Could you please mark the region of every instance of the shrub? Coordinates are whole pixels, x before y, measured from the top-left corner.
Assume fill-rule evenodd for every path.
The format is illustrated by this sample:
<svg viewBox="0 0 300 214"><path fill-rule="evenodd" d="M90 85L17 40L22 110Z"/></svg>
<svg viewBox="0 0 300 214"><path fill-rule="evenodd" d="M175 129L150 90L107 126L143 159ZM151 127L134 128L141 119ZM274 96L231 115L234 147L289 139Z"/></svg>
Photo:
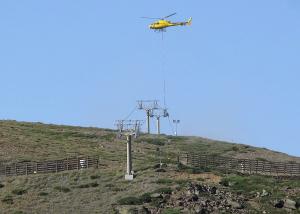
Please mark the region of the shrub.
<svg viewBox="0 0 300 214"><path fill-rule="evenodd" d="M91 175L90 177L92 180L100 178L100 176L98 175Z"/></svg>
<svg viewBox="0 0 300 214"><path fill-rule="evenodd" d="M98 187L100 185L98 183L94 182L89 184L91 185L89 186L94 187Z"/></svg>
<svg viewBox="0 0 300 214"><path fill-rule="evenodd" d="M0 188L3 188L4 186L4 185L0 183Z"/></svg>
<svg viewBox="0 0 300 214"><path fill-rule="evenodd" d="M42 196L47 196L49 194L46 192L41 192L37 195Z"/></svg>
<svg viewBox="0 0 300 214"><path fill-rule="evenodd" d="M172 189L170 188L160 188L156 190L155 193L168 194L172 194Z"/></svg>
<svg viewBox="0 0 300 214"><path fill-rule="evenodd" d="M16 211L12 214L26 214L22 211Z"/></svg>
<svg viewBox="0 0 300 214"><path fill-rule="evenodd" d="M62 192L67 193L71 191L68 187L67 187L58 186L54 187L54 189L59 191Z"/></svg>
<svg viewBox="0 0 300 214"><path fill-rule="evenodd" d="M18 195L22 195L26 193L27 191L23 189L14 189L12 192L13 194Z"/></svg>
<svg viewBox="0 0 300 214"><path fill-rule="evenodd" d="M234 151L239 151L240 150L239 147L235 146L233 146L232 149Z"/></svg>
<svg viewBox="0 0 300 214"><path fill-rule="evenodd" d="M141 205L142 203L141 199L140 199L136 197L130 196L128 197L123 198L119 200L118 199L118 204L123 205Z"/></svg>
<svg viewBox="0 0 300 214"><path fill-rule="evenodd" d="M109 183L104 186L110 188L114 187L114 184Z"/></svg>
<svg viewBox="0 0 300 214"><path fill-rule="evenodd" d="M147 193L143 194L140 198L141 202L144 203L150 203L151 201L151 194L150 193Z"/></svg>
<svg viewBox="0 0 300 214"><path fill-rule="evenodd" d="M13 197L9 195L8 195L4 197L1 201L4 203L9 204L13 204Z"/></svg>
<svg viewBox="0 0 300 214"><path fill-rule="evenodd" d="M78 188L84 188L97 187L99 186L99 184L95 182L93 182L91 183L83 184L78 186Z"/></svg>

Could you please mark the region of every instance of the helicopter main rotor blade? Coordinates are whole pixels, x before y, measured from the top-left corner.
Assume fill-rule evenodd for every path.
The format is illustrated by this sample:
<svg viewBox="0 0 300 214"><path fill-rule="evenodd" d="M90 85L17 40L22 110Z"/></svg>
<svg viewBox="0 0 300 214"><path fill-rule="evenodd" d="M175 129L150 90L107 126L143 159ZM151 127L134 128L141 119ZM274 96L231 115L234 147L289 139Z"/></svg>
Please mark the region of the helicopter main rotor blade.
<svg viewBox="0 0 300 214"><path fill-rule="evenodd" d="M169 15L163 18L165 19L172 16L176 15L177 13L176 12L174 13Z"/></svg>
<svg viewBox="0 0 300 214"><path fill-rule="evenodd" d="M148 17L141 17L139 18L150 19L162 19L160 18Z"/></svg>

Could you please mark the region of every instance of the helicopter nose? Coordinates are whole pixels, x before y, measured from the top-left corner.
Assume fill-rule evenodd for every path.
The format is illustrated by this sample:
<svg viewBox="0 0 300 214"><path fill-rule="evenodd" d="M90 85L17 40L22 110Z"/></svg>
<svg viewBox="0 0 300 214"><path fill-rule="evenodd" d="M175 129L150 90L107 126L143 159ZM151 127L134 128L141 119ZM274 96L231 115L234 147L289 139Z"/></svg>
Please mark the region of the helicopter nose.
<svg viewBox="0 0 300 214"><path fill-rule="evenodd" d="M152 29L153 27L152 23L151 25L150 23L149 28Z"/></svg>

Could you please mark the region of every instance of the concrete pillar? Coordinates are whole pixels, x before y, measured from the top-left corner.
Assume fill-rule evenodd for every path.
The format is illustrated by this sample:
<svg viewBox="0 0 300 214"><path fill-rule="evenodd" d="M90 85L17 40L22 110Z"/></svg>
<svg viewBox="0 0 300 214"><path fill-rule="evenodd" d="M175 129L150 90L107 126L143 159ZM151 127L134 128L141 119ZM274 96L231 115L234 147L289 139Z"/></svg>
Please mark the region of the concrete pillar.
<svg viewBox="0 0 300 214"><path fill-rule="evenodd" d="M150 110L147 110L147 133L150 134Z"/></svg>
<svg viewBox="0 0 300 214"><path fill-rule="evenodd" d="M125 176L125 180L133 180L132 165L131 147L131 141L132 137L133 136L129 135L127 137L127 171Z"/></svg>
<svg viewBox="0 0 300 214"><path fill-rule="evenodd" d="M160 117L157 117L157 134L160 135Z"/></svg>

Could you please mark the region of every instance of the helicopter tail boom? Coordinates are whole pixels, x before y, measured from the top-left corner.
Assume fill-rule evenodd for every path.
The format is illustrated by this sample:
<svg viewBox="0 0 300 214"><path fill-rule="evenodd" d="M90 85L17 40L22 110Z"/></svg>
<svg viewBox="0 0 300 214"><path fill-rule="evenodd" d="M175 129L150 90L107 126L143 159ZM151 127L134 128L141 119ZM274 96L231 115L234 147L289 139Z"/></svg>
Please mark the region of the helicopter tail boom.
<svg viewBox="0 0 300 214"><path fill-rule="evenodd" d="M172 23L172 26L187 26L185 25L190 26L192 23L192 18L189 18L187 22L180 22Z"/></svg>

